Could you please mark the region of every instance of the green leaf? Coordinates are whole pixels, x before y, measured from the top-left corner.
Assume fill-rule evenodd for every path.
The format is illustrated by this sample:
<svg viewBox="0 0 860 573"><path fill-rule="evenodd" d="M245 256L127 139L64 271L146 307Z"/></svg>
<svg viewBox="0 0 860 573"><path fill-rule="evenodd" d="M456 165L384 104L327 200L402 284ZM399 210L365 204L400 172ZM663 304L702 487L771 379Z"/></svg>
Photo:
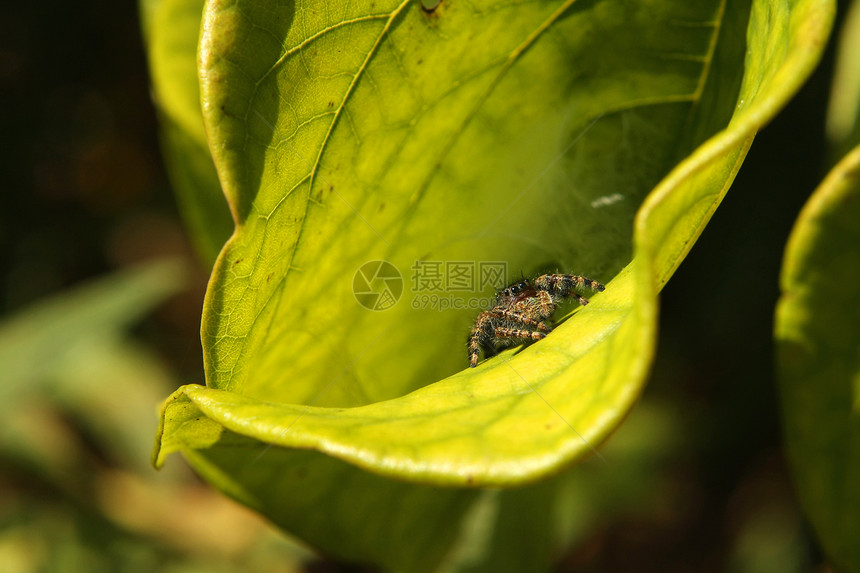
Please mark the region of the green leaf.
<svg viewBox="0 0 860 573"><path fill-rule="evenodd" d="M169 175L180 209L198 253L205 262L211 264L232 232L233 225L210 153L202 119L197 71L197 46L204 0L141 0L141 9L155 102L159 112L161 127L161 143Z"/></svg>
<svg viewBox="0 0 860 573"><path fill-rule="evenodd" d="M847 11L839 36L837 61L835 69L827 118L827 133L836 159L842 158L853 146L860 144L860 1L854 0Z"/></svg>
<svg viewBox="0 0 860 573"><path fill-rule="evenodd" d="M91 439L129 466L145 465L149 438L152 431L152 406L166 387L175 384L146 350L130 341L125 330L169 296L185 286L187 278L184 266L178 260L162 260L122 270L55 295L0 321L0 415L5 421L4 432L0 432L0 447L20 449L22 455L34 455L42 449L27 445L39 441L64 460L74 460L66 443L51 438L50 427L39 429L37 421L25 420L24 424L36 425L38 431L28 430L23 439L14 432L16 423L29 404L49 402L87 427ZM69 482L68 472L58 471L58 481Z"/></svg>
<svg viewBox="0 0 860 573"><path fill-rule="evenodd" d="M778 354L778 367L786 446L802 504L836 570L853 571L860 569L860 545L856 542L860 527L860 352L860 227L860 150L858 146L837 165L815 192L801 213L787 245L781 279L782 294L777 308L775 331Z"/></svg>
<svg viewBox="0 0 860 573"><path fill-rule="evenodd" d="M282 480L304 462L341 477L336 496L351 494L389 522L425 507L449 507L425 517L437 532L461 520L468 504L447 504L453 490L384 479L380 475L430 485L512 486L539 480L589 454L622 422L642 390L654 352L658 291L682 261L730 186L756 131L782 107L813 69L826 40L834 8L830 1L677 3L654 1L632 7L622 3L578 2L481 7L444 1L428 12L418 2L320 5L244 4L214 0L206 6L200 50L203 111L210 147L239 226L216 262L204 309L203 334L207 387L184 385L166 403L154 457L158 466L170 452L180 450L213 484L329 552L400 568L419 547L407 537L394 557L388 540L345 527L346 514L333 511L317 530L304 526L297 505L311 486ZM473 302L492 296L489 288L444 292L423 288L414 274L438 263L505 262L510 277L547 271L577 272L608 284L586 307L571 310L548 338L524 349L513 349L468 370L464 341L477 312ZM362 286L358 269L376 259L389 261L404 278L402 297L390 308L376 313L360 305L353 289L380 289L385 280ZM411 504L379 508L384 498L415 490ZM460 307L443 311L420 307L433 298ZM446 540L435 540L430 556L440 556Z"/></svg>
<svg viewBox="0 0 860 573"><path fill-rule="evenodd" d="M43 387L45 380L53 376L55 371L84 353L89 352L94 344L107 340L113 341L123 328L138 320L164 299L184 286L187 279L185 267L178 261L169 259L142 264L74 288L4 319L0 326L0 370L3 374L3 382L0 386L0 411L14 405L16 394Z"/></svg>
<svg viewBox="0 0 860 573"><path fill-rule="evenodd" d="M163 435L162 447L184 451L189 461L202 476L235 499L273 519L278 525L321 548L331 555L352 561L382 563L392 569L408 571L430 571L441 559L457 533L456 520L448 521L463 513L477 494L473 491L419 486L385 479L370 473L356 471L352 466L315 452L269 447L258 441L222 429L221 425L200 416L194 404L179 391L169 401L159 433Z"/></svg>

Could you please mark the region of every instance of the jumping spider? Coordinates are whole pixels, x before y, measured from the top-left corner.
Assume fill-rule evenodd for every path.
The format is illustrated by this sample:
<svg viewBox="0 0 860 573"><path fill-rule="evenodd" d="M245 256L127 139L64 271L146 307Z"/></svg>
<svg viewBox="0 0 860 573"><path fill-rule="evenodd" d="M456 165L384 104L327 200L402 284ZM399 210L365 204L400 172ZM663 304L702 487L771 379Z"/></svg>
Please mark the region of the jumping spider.
<svg viewBox="0 0 860 573"><path fill-rule="evenodd" d="M552 317L563 298L572 297L582 305L588 304L588 300L573 291L576 286L598 291L604 291L604 285L583 276L562 274L546 274L533 279L523 279L512 284L497 293L495 307L479 314L472 329L468 345L470 367L476 367L479 356L479 352L482 348L486 358L505 348L542 339L553 329L545 321Z"/></svg>

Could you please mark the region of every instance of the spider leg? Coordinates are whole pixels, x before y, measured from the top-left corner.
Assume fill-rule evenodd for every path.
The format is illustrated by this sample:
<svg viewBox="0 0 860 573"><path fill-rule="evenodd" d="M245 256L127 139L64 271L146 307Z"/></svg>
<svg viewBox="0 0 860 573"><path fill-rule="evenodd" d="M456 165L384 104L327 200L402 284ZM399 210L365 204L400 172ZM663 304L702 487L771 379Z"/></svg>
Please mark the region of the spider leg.
<svg viewBox="0 0 860 573"><path fill-rule="evenodd" d="M583 276L562 274L546 274L535 279L535 287L540 291L547 291L553 298L557 297L561 298L569 296L577 300L580 304L584 305L588 304L588 300L576 293L571 291L575 288L585 288L597 291L605 291L605 286L598 282Z"/></svg>
<svg viewBox="0 0 860 573"><path fill-rule="evenodd" d="M476 367L478 361L481 348L483 347L486 355L487 349L492 349L492 345L489 342L495 318L494 314L490 311L485 311L480 313L472 329L467 347L471 369Z"/></svg>
<svg viewBox="0 0 860 573"><path fill-rule="evenodd" d="M469 358L470 362L469 367L472 368L476 368L479 357L479 352L477 348L473 348L473 346L470 342L469 349Z"/></svg>
<svg viewBox="0 0 860 573"><path fill-rule="evenodd" d="M536 340L541 340L547 336L544 332L535 331L524 329L501 327L497 327L495 330L495 336L499 338L516 338Z"/></svg>
<svg viewBox="0 0 860 573"><path fill-rule="evenodd" d="M515 345L517 340L521 340L525 339L531 341L540 340L546 337L546 333L539 331L501 326L496 326L492 333L496 343L487 342L483 346L485 359L494 356L504 349ZM475 367L477 363L478 357L477 349L470 356L470 367Z"/></svg>
<svg viewBox="0 0 860 573"><path fill-rule="evenodd" d="M473 333L470 339L468 346L468 352L470 364L469 363L470 368L476 368L479 357L479 351L480 345L478 340L475 334Z"/></svg>
<svg viewBox="0 0 860 573"><path fill-rule="evenodd" d="M584 306L588 304L589 303L588 299L585 298L577 293L573 292L567 294L567 296L576 300L580 305Z"/></svg>
<svg viewBox="0 0 860 573"><path fill-rule="evenodd" d="M511 322L515 322L524 324L545 332L549 332L553 329L544 323L539 319L534 317L526 311L506 309L501 309L492 314L494 314ZM547 316L551 315L555 309L555 305L553 304L553 309ZM492 313L494 311L488 311Z"/></svg>
<svg viewBox="0 0 860 573"><path fill-rule="evenodd" d="M493 342L494 339L523 339L538 340L543 339L553 328L521 312L495 308L479 315L472 330L468 345L469 365L472 369L476 366L482 349L486 358L499 353ZM530 330L526 328L514 328L499 325L507 322L531 326L539 330Z"/></svg>
<svg viewBox="0 0 860 573"><path fill-rule="evenodd" d="M541 317L546 319L550 317L555 313L557 306L548 292L544 290L537 291L538 307Z"/></svg>
<svg viewBox="0 0 860 573"><path fill-rule="evenodd" d="M471 368L476 367L478 361L481 344L481 333L477 324L477 322L471 333L468 345L468 354Z"/></svg>

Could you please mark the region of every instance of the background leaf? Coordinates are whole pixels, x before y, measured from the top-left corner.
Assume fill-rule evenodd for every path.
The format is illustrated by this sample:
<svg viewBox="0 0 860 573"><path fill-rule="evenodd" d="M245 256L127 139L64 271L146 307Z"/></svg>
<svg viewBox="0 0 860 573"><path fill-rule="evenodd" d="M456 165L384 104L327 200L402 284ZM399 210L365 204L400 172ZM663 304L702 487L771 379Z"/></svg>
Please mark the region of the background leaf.
<svg viewBox="0 0 860 573"><path fill-rule="evenodd" d="M4 501L0 539L0 562L5 570L26 571L65 570L83 562L92 571L151 571L156 563L185 570L230 571L274 565L285 571L308 555L277 536L257 517L210 491L181 466L156 475L146 461L156 420L153 405L177 381L154 349L127 332L131 325L190 283L187 263L177 258L138 265L69 289L0 321L0 372L4 373L0 394L0 465L3 469Z"/></svg>
<svg viewBox="0 0 860 573"><path fill-rule="evenodd" d="M212 264L233 230L233 222L226 204L208 146L201 115L199 84L197 76L197 47L204 2L200 0L142 0L141 5L142 20L148 55L154 99L160 114L161 144L170 179L189 233L204 263Z"/></svg>
<svg viewBox="0 0 860 573"><path fill-rule="evenodd" d="M153 402L162 388L140 383L146 379L165 379L164 375L145 351L127 340L124 331L168 297L187 285L187 271L179 260L162 260L140 265L76 288L18 313L0 323L0 369L3 379L0 389L0 413L13 428L17 411L34 396L50 395L52 399L74 413L114 456L133 467L142 467L146 458L140 438L152 431L151 411L139 409L139 404ZM103 380L119 374L110 391L105 391ZM22 439L13 439L15 446L20 448Z"/></svg>
<svg viewBox="0 0 860 573"><path fill-rule="evenodd" d="M857 285L860 278L860 231L857 226L860 215L860 150L859 146L843 159L830 173L801 212L786 249L781 285L783 293L777 309L775 333L786 446L801 500L832 562L839 570L852 571L860 568L860 549L856 542L856 532L860 530L860 428L860 308Z"/></svg>
<svg viewBox="0 0 860 573"><path fill-rule="evenodd" d="M827 120L827 135L833 150L833 162L845 156L851 148L860 142L860 2L854 0L849 7L839 35L838 55L830 98Z"/></svg>
<svg viewBox="0 0 860 573"><path fill-rule="evenodd" d="M178 260L163 260L137 266L69 292L44 302L5 320L0 328L0 361L2 365L4 383L0 387L0 409L15 403L14 394L30 391L69 362L79 360L78 356L103 342L112 340L125 328L152 310L154 306L181 288L187 279L186 271Z"/></svg>

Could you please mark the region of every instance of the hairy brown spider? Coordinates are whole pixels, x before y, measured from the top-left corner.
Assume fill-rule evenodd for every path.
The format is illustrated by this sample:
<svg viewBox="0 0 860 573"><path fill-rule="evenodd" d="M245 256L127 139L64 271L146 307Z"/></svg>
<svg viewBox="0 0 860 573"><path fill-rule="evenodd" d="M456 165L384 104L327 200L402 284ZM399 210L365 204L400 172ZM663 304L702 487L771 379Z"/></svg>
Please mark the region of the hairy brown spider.
<svg viewBox="0 0 860 573"><path fill-rule="evenodd" d="M476 367L479 356L479 350L483 349L485 357L494 355L505 348L542 339L553 329L545 321L552 317L563 298L572 297L582 305L588 304L588 300L572 290L578 287L599 291L605 290L604 285L583 276L562 274L546 274L533 279L523 279L512 284L497 293L495 306L491 309L480 313L475 321L468 344L470 367Z"/></svg>

